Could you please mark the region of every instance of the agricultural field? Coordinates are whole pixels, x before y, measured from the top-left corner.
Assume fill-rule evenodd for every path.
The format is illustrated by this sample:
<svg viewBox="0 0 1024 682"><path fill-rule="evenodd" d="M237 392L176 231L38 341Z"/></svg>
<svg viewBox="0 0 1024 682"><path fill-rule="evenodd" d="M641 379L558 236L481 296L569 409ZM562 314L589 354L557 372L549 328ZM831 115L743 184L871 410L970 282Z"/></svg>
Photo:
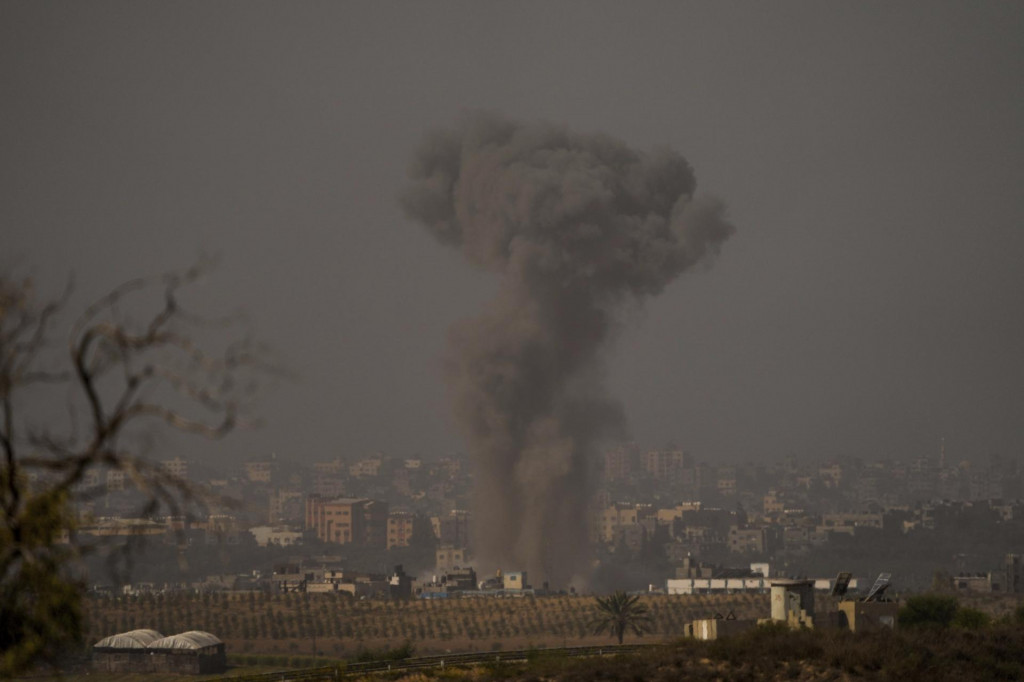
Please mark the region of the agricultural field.
<svg viewBox="0 0 1024 682"><path fill-rule="evenodd" d="M88 642L97 641L106 635L138 628L153 628L166 635L193 629L206 630L225 640L229 654L320 655L330 657L349 657L363 650L390 648L409 641L417 655L536 647L575 646L612 643L608 635L594 636L590 624L598 612L595 597L567 596L396 601L358 601L332 594L215 593L199 596L177 594L116 598L93 598L88 601ZM685 624L695 619L732 613L738 618L767 617L769 610L768 594L677 596L654 595L643 598L654 623L644 642L664 641L681 637Z"/></svg>
<svg viewBox="0 0 1024 682"><path fill-rule="evenodd" d="M370 650L385 650L409 642L416 655L567 646L600 645L613 642L608 635L594 636L590 624L598 612L595 597L571 596L395 601L359 601L333 594L212 593L200 596L177 594L116 598L93 598L88 601L88 644L114 633L140 628L153 628L167 635L194 629L209 631L225 641L229 654L246 654L348 658ZM652 617L652 627L642 642L668 641L680 638L688 621L731 613L740 619L768 617L770 609L768 594L734 594L728 595L646 596L642 598ZM1022 600L1013 596L980 595L960 598L962 605L983 611L996 619L1012 613ZM821 595L815 608L819 614L831 609L829 597Z"/></svg>

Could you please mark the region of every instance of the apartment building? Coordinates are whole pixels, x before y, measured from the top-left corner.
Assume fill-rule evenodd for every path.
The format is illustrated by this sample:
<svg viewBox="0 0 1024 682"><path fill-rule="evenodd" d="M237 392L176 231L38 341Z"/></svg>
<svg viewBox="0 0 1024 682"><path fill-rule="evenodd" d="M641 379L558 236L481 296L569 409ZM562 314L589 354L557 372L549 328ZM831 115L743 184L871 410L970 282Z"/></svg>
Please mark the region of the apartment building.
<svg viewBox="0 0 1024 682"><path fill-rule="evenodd" d="M376 454L372 456L358 461L350 465L348 471L350 477L355 478L375 477L380 475L385 462L385 457L381 454Z"/></svg>
<svg viewBox="0 0 1024 682"><path fill-rule="evenodd" d="M671 508L663 508L657 509L655 513L658 523L671 526L675 521L681 519L685 512L694 511L699 511L701 508L701 502L697 501L687 501L679 503Z"/></svg>
<svg viewBox="0 0 1024 682"><path fill-rule="evenodd" d="M180 457L175 457L172 459L162 460L159 465L161 470L167 474L185 480L189 479L189 462Z"/></svg>
<svg viewBox="0 0 1024 682"><path fill-rule="evenodd" d="M318 539L331 543L345 545L350 544L369 547L386 547L387 536L388 505L384 502L361 498L344 498L328 499L315 495L307 497L305 526L307 530L314 530Z"/></svg>
<svg viewBox="0 0 1024 682"><path fill-rule="evenodd" d="M634 446L619 446L605 452L604 459L604 476L607 481L618 481L628 479L632 472L634 462L636 455Z"/></svg>
<svg viewBox="0 0 1024 682"><path fill-rule="evenodd" d="M465 510L453 509L447 515L431 517L431 524L435 536L440 543L460 547L469 547L471 540L471 513Z"/></svg>
<svg viewBox="0 0 1024 682"><path fill-rule="evenodd" d="M681 450L651 450L644 454L644 469L649 476L662 480L676 482L680 477L682 470L692 468L692 462L690 456Z"/></svg>
<svg viewBox="0 0 1024 682"><path fill-rule="evenodd" d="M386 546L387 548L408 546L413 535L413 531L415 519L415 515L409 512L404 512L396 511L389 514L387 521L387 537Z"/></svg>
<svg viewBox="0 0 1024 682"><path fill-rule="evenodd" d="M443 545L437 548L436 553L435 571L440 574L447 574L461 567L466 565L466 554L464 548L448 545Z"/></svg>
<svg viewBox="0 0 1024 682"><path fill-rule="evenodd" d="M283 489L275 491L269 496L268 505L269 509L268 518L268 523L273 524L301 522L303 514L303 507L305 495L301 490L287 490Z"/></svg>
<svg viewBox="0 0 1024 682"><path fill-rule="evenodd" d="M271 460L264 460L250 461L245 463L244 468L247 480L253 483L271 483L273 478L274 471L276 468L276 462L273 457Z"/></svg>
<svg viewBox="0 0 1024 682"><path fill-rule="evenodd" d="M107 492L120 492L125 490L126 484L126 475L124 471L117 469L109 469L106 474L106 488Z"/></svg>
<svg viewBox="0 0 1024 682"><path fill-rule="evenodd" d="M592 519L591 538L599 542L607 544L614 542L623 529L637 524L639 520L639 511L636 505L614 504L602 510Z"/></svg>
<svg viewBox="0 0 1024 682"><path fill-rule="evenodd" d="M317 462L313 464L313 469L317 476L343 476L348 474L349 465L346 460L337 457L332 460Z"/></svg>
<svg viewBox="0 0 1024 682"><path fill-rule="evenodd" d="M784 513L785 509L785 504L783 498L775 489L771 489L768 493L763 496L763 513L766 515L775 515Z"/></svg>

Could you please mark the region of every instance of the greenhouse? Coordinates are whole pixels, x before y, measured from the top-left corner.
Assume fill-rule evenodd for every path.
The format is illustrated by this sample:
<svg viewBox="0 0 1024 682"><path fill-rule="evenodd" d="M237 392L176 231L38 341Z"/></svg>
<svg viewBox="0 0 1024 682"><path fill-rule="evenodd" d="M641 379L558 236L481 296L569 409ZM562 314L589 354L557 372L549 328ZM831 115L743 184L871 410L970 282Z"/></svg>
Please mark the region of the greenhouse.
<svg viewBox="0 0 1024 682"><path fill-rule="evenodd" d="M101 640L93 646L93 662L95 671L111 673L149 673L206 674L223 672L226 668L225 646L219 638L207 632L196 630L165 637L155 630L143 629L112 635Z"/></svg>

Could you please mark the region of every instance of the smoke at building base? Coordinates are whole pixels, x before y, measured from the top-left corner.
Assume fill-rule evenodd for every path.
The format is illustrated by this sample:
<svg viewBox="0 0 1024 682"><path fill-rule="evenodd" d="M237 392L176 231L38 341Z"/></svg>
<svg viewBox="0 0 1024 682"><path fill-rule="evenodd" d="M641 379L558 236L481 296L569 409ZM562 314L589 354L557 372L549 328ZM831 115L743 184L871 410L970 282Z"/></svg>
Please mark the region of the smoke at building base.
<svg viewBox="0 0 1024 682"><path fill-rule="evenodd" d="M671 150L642 153L607 135L577 133L553 124L516 122L494 114L476 113L465 116L456 126L427 133L414 156L402 204L408 215L428 228L443 243L459 249L470 263L494 272L500 280L497 294L480 315L457 323L451 331L444 370L454 413L474 464L476 551L480 566L528 570L532 582L548 581L556 588L588 574L587 507L594 482L595 450L602 441L626 436L623 408L605 393L601 355L620 310L655 295L687 269L716 255L733 230L718 199L696 196L696 178L686 158Z"/></svg>

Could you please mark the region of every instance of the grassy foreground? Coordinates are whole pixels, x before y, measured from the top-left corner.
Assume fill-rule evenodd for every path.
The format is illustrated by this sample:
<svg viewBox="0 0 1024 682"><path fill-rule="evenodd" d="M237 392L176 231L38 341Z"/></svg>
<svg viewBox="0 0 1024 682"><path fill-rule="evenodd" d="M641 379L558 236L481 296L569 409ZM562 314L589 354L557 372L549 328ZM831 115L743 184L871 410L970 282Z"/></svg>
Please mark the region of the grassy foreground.
<svg viewBox="0 0 1024 682"><path fill-rule="evenodd" d="M525 664L498 664L462 670L452 669L368 677L406 682L426 680L467 680L485 682L500 680L569 682L596 680L632 682L682 680L688 682L777 680L816 681L832 680L839 681L876 680L906 682L1024 680L1024 628L1005 625L974 631L955 629L855 634L831 631L790 631L780 626L765 626L739 636L711 642L683 640L634 655L573 659L541 656Z"/></svg>

